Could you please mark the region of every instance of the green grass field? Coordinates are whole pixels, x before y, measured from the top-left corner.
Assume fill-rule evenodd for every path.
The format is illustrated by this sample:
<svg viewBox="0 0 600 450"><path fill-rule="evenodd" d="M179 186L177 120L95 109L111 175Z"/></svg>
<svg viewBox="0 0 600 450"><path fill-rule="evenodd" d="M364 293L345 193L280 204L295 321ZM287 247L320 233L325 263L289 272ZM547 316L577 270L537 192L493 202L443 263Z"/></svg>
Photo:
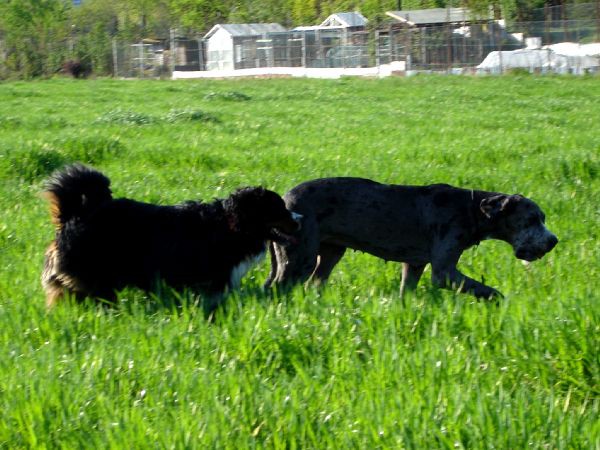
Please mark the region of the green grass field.
<svg viewBox="0 0 600 450"><path fill-rule="evenodd" d="M98 81L59 80L0 83L0 448L387 448L600 449L600 250L599 246L600 152L600 79L596 77L421 77L378 80ZM316 177L350 175L401 184L449 183L458 186L526 195L537 201L547 214L547 226L560 237L560 245L543 259L525 268L504 242L487 241L463 254L460 269L498 289L506 296L499 306L476 302L470 297L432 288L427 271L417 291L402 302L399 297L400 265L349 251L322 292L299 288L274 300L260 292L269 266L265 261L245 278L240 291L230 296L214 322L209 324L189 293L148 294L127 289L114 310L67 303L47 313L39 280L44 250L54 235L46 205L39 195L44 179L55 169L71 161L84 161L108 174L115 194L163 204L227 196L236 187L261 184L282 193L299 183Z"/></svg>

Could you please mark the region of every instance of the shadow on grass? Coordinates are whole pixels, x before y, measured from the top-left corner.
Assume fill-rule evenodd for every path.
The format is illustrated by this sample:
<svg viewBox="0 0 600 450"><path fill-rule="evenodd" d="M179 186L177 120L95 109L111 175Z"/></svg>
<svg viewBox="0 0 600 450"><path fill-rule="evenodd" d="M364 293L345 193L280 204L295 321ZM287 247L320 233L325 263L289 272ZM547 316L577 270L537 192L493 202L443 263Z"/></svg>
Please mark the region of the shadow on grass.
<svg viewBox="0 0 600 450"><path fill-rule="evenodd" d="M266 311L271 305L278 309L304 309L309 302L317 315L320 308L338 307L348 311L355 311L358 315L369 314L375 309L382 308L390 313L405 315L421 314L426 311L448 310L448 314L461 310L468 304L487 304L465 294L454 293L430 286L423 286L414 291L405 293L404 297L400 298L398 289L391 286L385 289L365 290L326 285L320 287L296 285L284 287L278 286L265 289L258 284L249 282L239 290L220 294L207 295L192 289L178 290L160 282L152 291L145 291L134 288L127 288L116 293L116 300L96 299L87 297L82 300L70 295L64 302L76 307L119 315L143 315L150 316L167 313L177 317L201 315L208 323L223 324L237 321L250 310L255 311L255 306ZM489 305L499 307L495 302Z"/></svg>
<svg viewBox="0 0 600 450"><path fill-rule="evenodd" d="M266 305L273 298L259 288L246 288L241 294L239 291L219 294L208 294L189 289L179 290L160 282L153 290L147 291L135 288L126 288L115 293L116 300L110 299L86 297L79 297L73 294L67 295L61 304L82 308L89 311L101 311L109 314L144 315L150 316L167 312L175 316L195 316L200 313L210 323L218 323L224 320L230 320L241 313L246 299Z"/></svg>

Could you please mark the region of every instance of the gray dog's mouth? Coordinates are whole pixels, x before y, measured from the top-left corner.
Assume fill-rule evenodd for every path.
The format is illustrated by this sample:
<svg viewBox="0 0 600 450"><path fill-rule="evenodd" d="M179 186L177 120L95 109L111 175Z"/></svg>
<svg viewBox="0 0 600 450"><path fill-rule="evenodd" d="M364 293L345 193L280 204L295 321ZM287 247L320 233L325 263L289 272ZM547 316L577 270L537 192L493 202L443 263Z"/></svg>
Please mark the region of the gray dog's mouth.
<svg viewBox="0 0 600 450"><path fill-rule="evenodd" d="M524 261L532 262L541 258L546 254L546 252L534 251L526 249L518 249L520 250L516 250L515 255L517 259L526 260Z"/></svg>
<svg viewBox="0 0 600 450"><path fill-rule="evenodd" d="M283 244L298 244L298 239L294 235L301 227L301 221L303 216L292 211L290 212L291 218L273 226L270 230L270 238L274 241Z"/></svg>
<svg viewBox="0 0 600 450"><path fill-rule="evenodd" d="M547 241L544 248L534 247L522 247L515 249L515 254L516 258L531 262L541 258L546 254L552 250L557 244L558 240L555 236L551 236Z"/></svg>
<svg viewBox="0 0 600 450"><path fill-rule="evenodd" d="M538 256L534 256L528 253L516 253L516 258L529 262L532 262L538 259L540 258Z"/></svg>
<svg viewBox="0 0 600 450"><path fill-rule="evenodd" d="M274 241L278 243L285 244L294 244L298 242L297 238L290 234L286 233L281 230L277 228L272 228L270 231L270 238Z"/></svg>

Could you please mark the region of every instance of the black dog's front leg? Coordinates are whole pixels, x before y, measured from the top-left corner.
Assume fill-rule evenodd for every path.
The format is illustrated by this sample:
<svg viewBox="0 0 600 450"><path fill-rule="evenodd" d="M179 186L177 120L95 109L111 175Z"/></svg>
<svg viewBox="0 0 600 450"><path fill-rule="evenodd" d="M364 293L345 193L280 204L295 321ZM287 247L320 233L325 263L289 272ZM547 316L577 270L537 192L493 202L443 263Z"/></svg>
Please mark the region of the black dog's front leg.
<svg viewBox="0 0 600 450"><path fill-rule="evenodd" d="M460 254L452 253L448 252L445 257L442 257L432 260L432 281L434 285L444 288L452 289L462 293L468 293L473 295L478 298L485 299L495 299L504 297L499 291L475 280L461 273L456 267Z"/></svg>

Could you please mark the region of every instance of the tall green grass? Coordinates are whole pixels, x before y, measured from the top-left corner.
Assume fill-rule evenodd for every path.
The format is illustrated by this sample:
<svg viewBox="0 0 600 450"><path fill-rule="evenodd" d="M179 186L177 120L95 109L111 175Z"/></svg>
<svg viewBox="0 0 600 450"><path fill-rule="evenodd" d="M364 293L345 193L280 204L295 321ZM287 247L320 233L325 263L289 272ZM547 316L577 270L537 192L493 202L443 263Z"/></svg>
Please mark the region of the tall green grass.
<svg viewBox="0 0 600 450"><path fill-rule="evenodd" d="M364 80L110 81L59 81L0 83L0 359L0 447L131 448L139 447L212 448L600 448L599 306L600 253L598 239L600 79L591 77L524 77L492 78L415 77L408 79ZM260 291L269 266L266 262L251 272L210 324L189 293L123 291L116 309L67 304L47 313L39 280L44 250L53 235L46 206L38 194L45 178L58 167L75 160L94 165L111 177L114 194L163 204L225 196L238 186L261 184L282 193L301 182L315 177L349 175L402 184L444 183L531 196L546 211L548 227L561 239L556 250L527 268L515 259L508 244L487 241L464 254L459 267L466 273L499 289L506 296L499 306L476 302L470 297L432 288L427 271L416 293L399 299L400 265L350 251L337 267L324 291L297 289L271 298Z"/></svg>

